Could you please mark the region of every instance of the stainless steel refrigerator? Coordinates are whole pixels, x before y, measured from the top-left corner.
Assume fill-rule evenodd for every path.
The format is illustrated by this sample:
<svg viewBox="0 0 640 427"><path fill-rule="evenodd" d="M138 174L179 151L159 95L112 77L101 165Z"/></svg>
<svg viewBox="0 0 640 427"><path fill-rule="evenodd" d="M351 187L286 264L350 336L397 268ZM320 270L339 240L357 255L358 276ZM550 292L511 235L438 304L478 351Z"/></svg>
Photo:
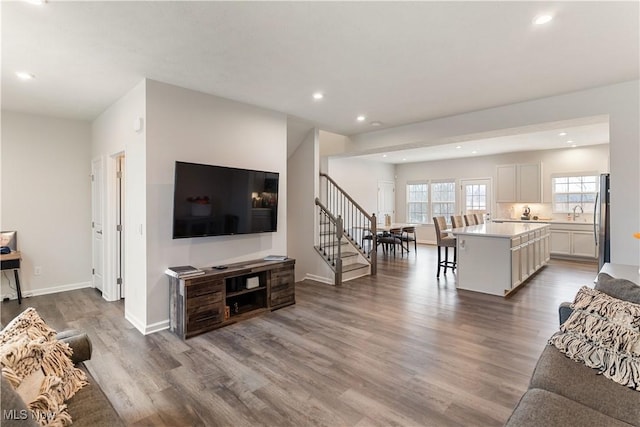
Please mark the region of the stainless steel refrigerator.
<svg viewBox="0 0 640 427"><path fill-rule="evenodd" d="M601 269L604 263L610 262L610 174L600 174L600 180L599 193L596 194L596 198L594 210L594 238L598 250L599 270Z"/></svg>

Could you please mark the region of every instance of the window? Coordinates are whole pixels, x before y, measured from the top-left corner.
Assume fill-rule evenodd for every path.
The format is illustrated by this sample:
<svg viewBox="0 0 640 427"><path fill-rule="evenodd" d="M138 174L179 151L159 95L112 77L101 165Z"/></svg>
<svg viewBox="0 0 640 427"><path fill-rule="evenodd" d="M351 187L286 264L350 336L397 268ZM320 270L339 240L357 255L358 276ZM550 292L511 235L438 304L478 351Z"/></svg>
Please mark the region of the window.
<svg viewBox="0 0 640 427"><path fill-rule="evenodd" d="M444 216L449 224L451 216L455 214L455 182L451 181L452 182L431 182L431 199L432 215L429 217Z"/></svg>
<svg viewBox="0 0 640 427"><path fill-rule="evenodd" d="M426 183L407 184L407 221L411 223L426 223L428 216L428 184Z"/></svg>
<svg viewBox="0 0 640 427"><path fill-rule="evenodd" d="M552 189L553 213L571 213L577 205L585 213L593 213L599 181L598 180L598 175L592 175L558 176L552 177Z"/></svg>
<svg viewBox="0 0 640 427"><path fill-rule="evenodd" d="M487 211L487 184L467 184L466 187L466 198L465 202L467 211Z"/></svg>
<svg viewBox="0 0 640 427"><path fill-rule="evenodd" d="M414 223L431 223L434 216L444 216L450 223L450 217L455 214L455 181L431 181L407 184L407 222Z"/></svg>

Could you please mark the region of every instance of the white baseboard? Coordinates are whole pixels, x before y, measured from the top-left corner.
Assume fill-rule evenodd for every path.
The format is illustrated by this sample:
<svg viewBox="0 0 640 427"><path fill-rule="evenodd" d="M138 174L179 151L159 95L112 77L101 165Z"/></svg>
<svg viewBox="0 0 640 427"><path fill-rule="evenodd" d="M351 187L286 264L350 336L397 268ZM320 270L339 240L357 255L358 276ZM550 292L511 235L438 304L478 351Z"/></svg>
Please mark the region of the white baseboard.
<svg viewBox="0 0 640 427"><path fill-rule="evenodd" d="M92 282L80 282L76 283L58 286L49 287L40 289L30 290L22 290L22 297L25 298L38 296L45 295L62 292L92 287ZM17 300L17 294L15 290L12 290L12 292L5 294L0 297L3 299L7 297L12 300Z"/></svg>
<svg viewBox="0 0 640 427"><path fill-rule="evenodd" d="M170 321L171 320L167 319L162 321L151 324L146 326L144 334L146 335L164 330L169 329L170 327Z"/></svg>
<svg viewBox="0 0 640 427"><path fill-rule="evenodd" d="M148 335L157 332L171 328L170 327L170 320L168 319L148 325L138 319L130 313L125 312L125 319L131 323L138 331L144 335Z"/></svg>
<svg viewBox="0 0 640 427"><path fill-rule="evenodd" d="M145 335L145 324L139 320L134 316L130 313L125 310L125 320L129 321L136 329L144 335Z"/></svg>
<svg viewBox="0 0 640 427"><path fill-rule="evenodd" d="M305 276L304 280L308 279L330 285L334 285L334 280L332 279L307 273Z"/></svg>

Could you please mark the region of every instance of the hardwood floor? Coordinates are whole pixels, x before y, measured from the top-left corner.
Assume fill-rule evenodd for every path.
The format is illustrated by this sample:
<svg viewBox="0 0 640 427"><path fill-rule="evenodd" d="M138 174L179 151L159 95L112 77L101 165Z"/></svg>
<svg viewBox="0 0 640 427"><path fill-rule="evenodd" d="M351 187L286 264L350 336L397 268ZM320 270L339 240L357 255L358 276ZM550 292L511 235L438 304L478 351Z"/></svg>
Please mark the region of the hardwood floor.
<svg viewBox="0 0 640 427"><path fill-rule="evenodd" d="M592 284L597 269L595 264L553 260L510 299L456 290L452 272L435 279L436 247L419 245L418 252L396 258L380 256L378 276L357 279L338 287L311 282L297 283L295 305L184 341L167 331L143 336L123 318L123 302L107 303L92 288L27 299L19 309L15 301L2 303L2 320L4 324L24 308L32 305L55 329L77 328L87 331L93 342L94 356L87 366L124 420L134 426L249 426L258 425L281 426L490 426L503 424L527 387L534 365L549 336L558 328L557 304L572 299L580 286Z"/></svg>

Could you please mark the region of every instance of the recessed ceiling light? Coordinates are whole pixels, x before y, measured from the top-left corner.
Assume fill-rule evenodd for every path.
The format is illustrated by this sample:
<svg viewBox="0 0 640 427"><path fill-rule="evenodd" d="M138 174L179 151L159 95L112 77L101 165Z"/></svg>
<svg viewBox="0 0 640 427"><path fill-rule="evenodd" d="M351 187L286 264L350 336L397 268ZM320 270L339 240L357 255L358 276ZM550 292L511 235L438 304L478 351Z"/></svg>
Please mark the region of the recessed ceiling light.
<svg viewBox="0 0 640 427"><path fill-rule="evenodd" d="M542 25L547 23L551 21L554 18L550 15L540 15L536 17L533 22L537 25Z"/></svg>
<svg viewBox="0 0 640 427"><path fill-rule="evenodd" d="M577 145L575 144L573 144L572 147L573 148L577 147Z"/></svg>
<svg viewBox="0 0 640 427"><path fill-rule="evenodd" d="M571 144L575 141L571 140L566 141L567 144Z"/></svg>
<svg viewBox="0 0 640 427"><path fill-rule="evenodd" d="M557 135L559 136L565 136L568 134L566 132L562 132Z"/></svg>
<svg viewBox="0 0 640 427"><path fill-rule="evenodd" d="M361 122L366 120L366 116L362 115L358 115L360 116L357 116L357 121L360 121Z"/></svg>
<svg viewBox="0 0 640 427"><path fill-rule="evenodd" d="M454 148L458 149L461 149L463 147L459 145Z"/></svg>
<svg viewBox="0 0 640 427"><path fill-rule="evenodd" d="M404 158L403 157L402 161L406 161L408 159Z"/></svg>
<svg viewBox="0 0 640 427"><path fill-rule="evenodd" d="M31 80L35 78L36 77L32 74L27 72L16 72L16 76L22 80Z"/></svg>
<svg viewBox="0 0 640 427"><path fill-rule="evenodd" d="M385 158L387 157L387 154L383 154L382 157Z"/></svg>
<svg viewBox="0 0 640 427"><path fill-rule="evenodd" d="M473 149L472 154L477 154L477 152L478 151L474 150Z"/></svg>
<svg viewBox="0 0 640 427"><path fill-rule="evenodd" d="M313 98L316 100L324 99L322 98L324 97L323 93L319 92L317 92L313 94Z"/></svg>
<svg viewBox="0 0 640 427"><path fill-rule="evenodd" d="M382 122L378 121L372 121L370 124L373 126L381 126L382 124Z"/></svg>

